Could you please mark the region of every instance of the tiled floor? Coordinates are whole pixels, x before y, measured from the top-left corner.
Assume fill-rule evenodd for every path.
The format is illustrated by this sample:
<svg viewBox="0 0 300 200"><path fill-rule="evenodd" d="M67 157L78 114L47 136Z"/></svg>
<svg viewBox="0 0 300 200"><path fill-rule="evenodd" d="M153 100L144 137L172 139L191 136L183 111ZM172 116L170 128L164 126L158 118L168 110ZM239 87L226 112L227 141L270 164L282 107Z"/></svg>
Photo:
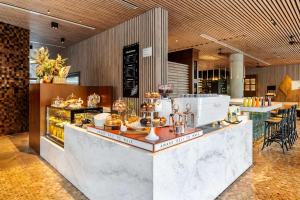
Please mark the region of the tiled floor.
<svg viewBox="0 0 300 200"><path fill-rule="evenodd" d="M46 200L50 199L52 200L87 199L86 197L64 178L42 159L30 151L28 147L28 134L18 134L13 136L0 136L0 200Z"/></svg>
<svg viewBox="0 0 300 200"><path fill-rule="evenodd" d="M56 200L75 199L86 199L86 197L75 188L54 169L39 157L31 152L28 147L28 138L27 134L19 134L12 136L0 136L0 200L43 200L52 199ZM289 152L284 155L279 146L275 144L261 152L260 150L261 144L255 145L254 150L254 165L219 197L220 200L248 200L253 199L270 200L274 199L291 200L296 200L300 199L300 138L296 145Z"/></svg>

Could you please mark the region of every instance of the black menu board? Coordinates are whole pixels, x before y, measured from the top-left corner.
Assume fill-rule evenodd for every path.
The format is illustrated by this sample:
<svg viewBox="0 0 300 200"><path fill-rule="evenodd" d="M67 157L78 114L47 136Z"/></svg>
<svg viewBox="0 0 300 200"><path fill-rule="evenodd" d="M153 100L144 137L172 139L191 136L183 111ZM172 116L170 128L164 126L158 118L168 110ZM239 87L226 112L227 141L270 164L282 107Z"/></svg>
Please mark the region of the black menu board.
<svg viewBox="0 0 300 200"><path fill-rule="evenodd" d="M139 98L139 45L140 44L136 43L128 46L124 46L123 51L123 97Z"/></svg>

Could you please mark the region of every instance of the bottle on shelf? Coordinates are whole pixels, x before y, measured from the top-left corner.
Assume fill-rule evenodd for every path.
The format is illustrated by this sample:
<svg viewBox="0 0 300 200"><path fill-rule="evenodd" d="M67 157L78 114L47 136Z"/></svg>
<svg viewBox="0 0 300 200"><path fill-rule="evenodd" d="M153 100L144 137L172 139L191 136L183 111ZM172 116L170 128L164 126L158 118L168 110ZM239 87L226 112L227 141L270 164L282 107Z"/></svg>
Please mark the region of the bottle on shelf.
<svg viewBox="0 0 300 200"><path fill-rule="evenodd" d="M256 107L256 101L255 97L252 97L252 107Z"/></svg>
<svg viewBox="0 0 300 200"><path fill-rule="evenodd" d="M260 107L260 98L258 96L256 99L256 107Z"/></svg>
<svg viewBox="0 0 300 200"><path fill-rule="evenodd" d="M248 99L248 107L251 107L252 105L252 98L250 96Z"/></svg>
<svg viewBox="0 0 300 200"><path fill-rule="evenodd" d="M271 106L272 102L271 101L271 97L268 97L268 106Z"/></svg>
<svg viewBox="0 0 300 200"><path fill-rule="evenodd" d="M246 107L248 106L248 98L244 98L243 101L243 106Z"/></svg>
<svg viewBox="0 0 300 200"><path fill-rule="evenodd" d="M265 98L263 97L261 97L261 107L264 107L265 105Z"/></svg>

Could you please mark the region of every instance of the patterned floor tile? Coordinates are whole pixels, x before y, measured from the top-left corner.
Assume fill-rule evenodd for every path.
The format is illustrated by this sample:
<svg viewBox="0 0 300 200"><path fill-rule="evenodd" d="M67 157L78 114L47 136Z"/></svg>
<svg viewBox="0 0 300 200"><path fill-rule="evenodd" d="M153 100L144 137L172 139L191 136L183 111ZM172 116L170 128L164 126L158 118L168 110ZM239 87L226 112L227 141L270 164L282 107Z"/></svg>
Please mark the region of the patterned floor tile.
<svg viewBox="0 0 300 200"><path fill-rule="evenodd" d="M0 200L30 200L34 199L43 200L86 200L87 198L69 182L63 177L51 166L28 148L28 134L24 133L11 136L0 136ZM273 144L261 152L261 143L256 143L253 150L254 160L253 166L219 196L218 200L296 200L300 199L300 141L299 139L292 149L285 154L283 154L279 145Z"/></svg>

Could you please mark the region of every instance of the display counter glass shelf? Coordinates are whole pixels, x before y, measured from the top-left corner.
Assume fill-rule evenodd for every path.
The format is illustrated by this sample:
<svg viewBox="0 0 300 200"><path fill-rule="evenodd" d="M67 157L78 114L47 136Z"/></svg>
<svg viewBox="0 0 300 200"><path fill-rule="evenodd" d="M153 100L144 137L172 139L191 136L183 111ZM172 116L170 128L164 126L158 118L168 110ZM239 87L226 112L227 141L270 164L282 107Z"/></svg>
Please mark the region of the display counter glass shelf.
<svg viewBox="0 0 300 200"><path fill-rule="evenodd" d="M81 124L83 120L90 120L90 122L93 122L93 116L104 111L102 107L92 108L80 107L82 108L60 108L49 106L47 108L47 127L46 134L47 138L48 138L60 145L63 146L64 142L64 126L66 123L79 125Z"/></svg>

